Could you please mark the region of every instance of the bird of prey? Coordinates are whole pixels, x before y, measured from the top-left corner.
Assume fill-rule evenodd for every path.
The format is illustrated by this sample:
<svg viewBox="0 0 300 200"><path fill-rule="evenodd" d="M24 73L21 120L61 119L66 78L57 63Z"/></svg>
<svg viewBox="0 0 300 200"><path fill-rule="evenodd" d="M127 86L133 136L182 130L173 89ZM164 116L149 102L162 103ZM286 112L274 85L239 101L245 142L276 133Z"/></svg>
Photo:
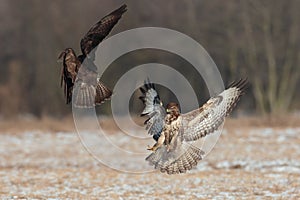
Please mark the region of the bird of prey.
<svg viewBox="0 0 300 200"><path fill-rule="evenodd" d="M194 145L195 141L217 130L224 121L225 117L231 112L245 91L247 86L247 79L241 79L231 84L222 92L218 95L209 99L204 105L199 108L184 114L180 113L179 105L172 102L168 104L165 109L153 83L151 83L148 79L140 89L143 95L139 98L143 101L145 107L141 115L149 117L144 123L146 125L146 129L156 142L152 147L147 148L153 152L145 159L157 169L164 173L165 172L169 174L184 173L196 165L202 158L205 153L200 149Z"/></svg>
<svg viewBox="0 0 300 200"><path fill-rule="evenodd" d="M61 75L61 85L64 89L64 93L66 98L66 103L69 104L72 100L72 95L74 92L73 99L75 107L85 108L89 108L101 104L104 100L109 99L113 92L97 78L97 68L94 63L95 57L95 50L101 41L109 34L112 29L121 18L123 14L127 10L127 6L125 4L104 17L98 22L93 26L90 29L81 40L80 45L82 54L77 57L75 51L71 48L67 48L59 55L59 59L62 60L63 64ZM75 82L79 87L74 87Z"/></svg>

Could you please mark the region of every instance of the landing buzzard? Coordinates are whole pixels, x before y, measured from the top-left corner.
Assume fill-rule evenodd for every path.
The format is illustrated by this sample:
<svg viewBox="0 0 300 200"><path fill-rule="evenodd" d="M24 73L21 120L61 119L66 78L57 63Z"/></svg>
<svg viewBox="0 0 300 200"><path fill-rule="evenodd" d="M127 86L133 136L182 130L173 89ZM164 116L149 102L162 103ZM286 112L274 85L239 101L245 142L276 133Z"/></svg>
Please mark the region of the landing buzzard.
<svg viewBox="0 0 300 200"><path fill-rule="evenodd" d="M108 99L112 95L112 91L101 82L97 78L97 68L94 63L95 57L95 52L93 49L97 48L99 44L110 32L115 25L126 11L127 6L125 4L120 7L101 19L101 20L92 27L90 29L82 39L80 43L82 54L77 56L72 48L67 48L59 55L59 59L62 59L63 65L61 75L61 85L64 89L64 93L66 98L66 103L69 104L72 100L72 93L74 93L75 100L73 100L76 107L87 108L97 105L101 104L104 100ZM75 87L77 91L73 90L75 82L79 87Z"/></svg>
<svg viewBox="0 0 300 200"><path fill-rule="evenodd" d="M140 98L143 102L145 107L141 115L150 117L144 123L148 132L156 142L153 146L147 149L153 151L146 159L151 165L153 165L162 172L166 172L169 174L184 173L189 170L194 166L202 159L204 152L193 144L197 140L217 130L224 121L225 117L229 114L236 105L241 96L244 94L247 84L247 79L242 79L229 85L228 88L218 95L209 99L202 107L184 114L180 113L179 105L176 103L169 103L165 109L155 88L155 85L148 80L145 83L140 89L143 94Z"/></svg>

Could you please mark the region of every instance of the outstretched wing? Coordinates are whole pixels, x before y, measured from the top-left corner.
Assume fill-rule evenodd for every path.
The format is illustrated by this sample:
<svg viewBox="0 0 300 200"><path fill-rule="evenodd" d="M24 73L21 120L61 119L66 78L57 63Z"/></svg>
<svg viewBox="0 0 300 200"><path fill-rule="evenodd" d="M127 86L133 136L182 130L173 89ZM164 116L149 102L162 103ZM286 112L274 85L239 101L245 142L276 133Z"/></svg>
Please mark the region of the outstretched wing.
<svg viewBox="0 0 300 200"><path fill-rule="evenodd" d="M164 126L164 120L166 113L158 94L153 83L151 83L148 79L140 89L143 95L139 98L144 102L145 107L141 115L142 116L147 115L149 118L143 123L146 125L146 129L150 135L153 135L153 139L157 141Z"/></svg>
<svg viewBox="0 0 300 200"><path fill-rule="evenodd" d="M213 132L218 129L220 125L224 122L225 117L229 114L236 105L241 96L243 95L247 86L247 79L241 79L238 81L234 82L228 86L229 87L217 96L210 99L200 108L190 112L182 115L183 129L183 139L186 141L193 141L205 136Z"/></svg>
<svg viewBox="0 0 300 200"><path fill-rule="evenodd" d="M94 55L88 56L89 53L107 36L114 26L118 21L126 10L126 5L124 5L104 17L88 31L86 35L82 39L80 44L81 46L82 55L76 57L75 53L72 48L68 48L60 54L59 59L63 59L63 67L61 77L61 86L64 87L64 92L67 100L67 104L72 101L72 96L76 97L75 98L75 107L85 107L89 108L102 103L105 100L109 98L112 94L111 90L102 83L97 79L97 67L93 64L94 59ZM74 86L75 82L78 84Z"/></svg>
<svg viewBox="0 0 300 200"><path fill-rule="evenodd" d="M84 56L87 57L87 56L94 48L98 46L101 41L109 34L112 29L122 16L122 14L127 11L126 10L127 6L125 4L120 7L101 19L101 20L92 27L90 29L82 39L80 44L81 46L81 50Z"/></svg>

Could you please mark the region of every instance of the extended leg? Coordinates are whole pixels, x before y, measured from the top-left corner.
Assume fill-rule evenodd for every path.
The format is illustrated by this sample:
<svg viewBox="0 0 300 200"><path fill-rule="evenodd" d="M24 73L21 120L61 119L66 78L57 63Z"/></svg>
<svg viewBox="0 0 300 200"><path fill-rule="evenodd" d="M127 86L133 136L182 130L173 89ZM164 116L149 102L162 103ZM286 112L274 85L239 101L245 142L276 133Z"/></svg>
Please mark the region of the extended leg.
<svg viewBox="0 0 300 200"><path fill-rule="evenodd" d="M153 145L155 146L151 147L148 147L147 150L155 151L160 147L162 146L165 140L165 136L163 131L158 139L157 143Z"/></svg>

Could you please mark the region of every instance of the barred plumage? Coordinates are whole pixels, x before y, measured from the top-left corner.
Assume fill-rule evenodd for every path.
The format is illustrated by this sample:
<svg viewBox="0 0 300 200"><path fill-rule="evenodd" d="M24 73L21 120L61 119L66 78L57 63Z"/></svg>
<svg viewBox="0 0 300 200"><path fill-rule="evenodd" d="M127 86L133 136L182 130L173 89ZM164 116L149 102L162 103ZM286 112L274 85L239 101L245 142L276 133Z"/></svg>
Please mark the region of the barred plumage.
<svg viewBox="0 0 300 200"><path fill-rule="evenodd" d="M105 86L97 79L97 68L94 63L95 57L95 50L99 44L110 32L122 16L126 10L126 6L125 4L104 17L89 30L82 39L80 43L82 54L77 57L73 49L71 48L67 48L59 55L59 59L62 59L63 65L61 76L61 85L64 89L64 93L66 98L66 103L69 104L72 100L72 96L76 97L75 98L74 103L75 107L86 108L94 107L96 105L103 103L103 101L109 98L112 94L111 90Z"/></svg>
<svg viewBox="0 0 300 200"><path fill-rule="evenodd" d="M205 153L200 149L193 145L193 142L217 130L224 121L225 117L230 113L237 103L240 98L245 92L247 85L247 79L242 79L232 83L228 88L218 95L209 99L202 107L185 114L180 114L179 107L176 103L170 103L168 104L165 112L158 94L155 89L154 84L147 80L141 90L143 95L140 99L144 102L145 108L141 115L146 115L149 117L145 122L151 135L155 135L154 139L157 141L155 145L147 150L153 151L146 159L150 164L155 166L155 169L159 169L161 172L169 174L184 173L196 166L203 157Z"/></svg>

